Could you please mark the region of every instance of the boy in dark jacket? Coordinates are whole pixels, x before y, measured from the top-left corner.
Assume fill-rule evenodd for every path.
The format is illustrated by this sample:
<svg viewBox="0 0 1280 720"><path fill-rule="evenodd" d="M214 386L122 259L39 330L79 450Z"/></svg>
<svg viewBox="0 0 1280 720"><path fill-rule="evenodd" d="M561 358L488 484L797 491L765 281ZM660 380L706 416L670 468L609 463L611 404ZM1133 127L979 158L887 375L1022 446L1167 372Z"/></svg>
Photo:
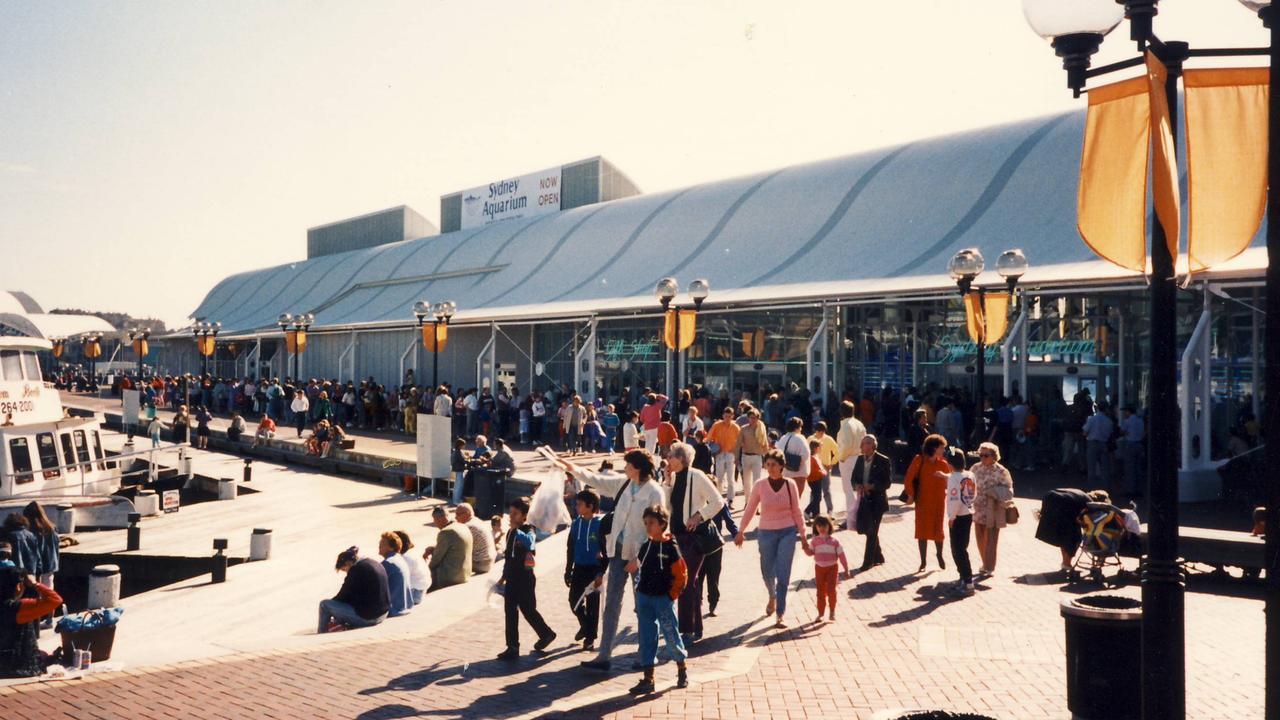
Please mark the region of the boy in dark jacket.
<svg viewBox="0 0 1280 720"><path fill-rule="evenodd" d="M599 494L587 488L576 495L577 516L571 524L566 558L565 582L569 590L568 602L579 623L579 629L574 639L583 641L583 649L589 651L593 649L597 633L599 614L600 587L606 567L600 530L600 518L596 516L600 501ZM584 595L591 586L595 586L589 594Z"/></svg>
<svg viewBox="0 0 1280 720"><path fill-rule="evenodd" d="M655 692L654 672L657 656L657 643L659 631L663 635L669 655L676 660L678 671L677 688L688 687L687 671L685 661L687 654L678 630L675 602L687 583L687 569L676 542L667 531L669 516L663 508L655 506L645 510L643 514L648 540L640 547L637 558L627 565L627 572L637 576L635 599L640 638L639 661L644 673L642 679L629 691L633 694L646 694Z"/></svg>
<svg viewBox="0 0 1280 720"><path fill-rule="evenodd" d="M536 608L535 547L535 536L533 527L526 522L530 499L524 496L508 504L508 515L511 529L506 536L503 573L498 583L503 588L505 617L506 649L496 657L500 660L513 660L519 658L519 638L518 615L522 614L540 638L534 646L535 651L540 653L556 639L556 633L550 629Z"/></svg>

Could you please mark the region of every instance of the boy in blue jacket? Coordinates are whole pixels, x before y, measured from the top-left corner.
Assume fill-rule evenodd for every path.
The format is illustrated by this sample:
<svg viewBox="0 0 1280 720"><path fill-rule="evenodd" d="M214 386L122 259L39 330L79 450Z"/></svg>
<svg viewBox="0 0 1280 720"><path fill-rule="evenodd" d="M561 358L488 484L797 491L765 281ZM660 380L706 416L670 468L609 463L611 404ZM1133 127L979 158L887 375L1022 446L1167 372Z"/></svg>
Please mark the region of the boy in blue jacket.
<svg viewBox="0 0 1280 720"><path fill-rule="evenodd" d="M600 502L599 495L594 490L586 489L576 495L577 516L571 524L566 558L565 582L569 590L568 602L579 623L579 628L574 640L581 640L585 651L593 651L599 622L599 589L602 582L606 566L600 529L600 519L597 515ZM592 590L584 599L583 595L593 586Z"/></svg>
<svg viewBox="0 0 1280 720"><path fill-rule="evenodd" d="M536 540L533 526L526 523L529 510L529 498L523 497L508 503L508 515L511 529L508 533L505 544L503 572L498 584L503 587L506 637L506 649L496 657L500 660L516 660L519 656L519 616L523 615L539 637L533 648L540 654L555 640L556 635L542 618L536 607L535 549Z"/></svg>

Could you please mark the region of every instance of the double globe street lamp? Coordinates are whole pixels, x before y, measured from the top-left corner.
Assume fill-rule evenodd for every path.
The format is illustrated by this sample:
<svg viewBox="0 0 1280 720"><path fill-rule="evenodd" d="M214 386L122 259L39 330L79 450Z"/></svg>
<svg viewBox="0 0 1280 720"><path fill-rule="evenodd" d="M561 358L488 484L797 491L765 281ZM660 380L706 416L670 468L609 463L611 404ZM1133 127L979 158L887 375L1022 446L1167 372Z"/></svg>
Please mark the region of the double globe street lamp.
<svg viewBox="0 0 1280 720"><path fill-rule="evenodd" d="M999 337L987 338L988 329L994 326L987 321L987 288L974 283L985 268L985 261L978 247L959 250L948 264L949 273L956 282L963 302L972 292L976 297L976 317L971 325L977 328L974 339L977 347L975 366L976 386L974 391L975 405L974 431L971 446L975 447L986 439L984 412L985 388L985 359L988 342L995 342ZM997 260L997 273L1004 279L1009 301L1011 302L1018 282L1028 269L1028 261L1021 249L1010 249L1002 253ZM1003 318L995 327L999 327L999 334L1003 335L1005 322ZM1007 313L1007 306L1002 306L999 311Z"/></svg>
<svg viewBox="0 0 1280 720"><path fill-rule="evenodd" d="M314 324L314 315L310 313L303 313L295 314L283 313L278 318L277 323L284 334L286 341L286 351L290 354L289 365L286 370L295 383L301 385L301 381L297 376L299 372L299 356L305 351L308 329Z"/></svg>
<svg viewBox="0 0 1280 720"><path fill-rule="evenodd" d="M666 382L669 394L669 409L674 423L677 416L677 396L679 388L682 387L680 353L691 346L696 335L696 315L711 291L708 281L702 278L695 279L688 284L687 292L693 303L691 307L673 306L673 301L679 293L679 281L673 277L664 277L656 284L654 292L663 309L664 317L664 343L670 351L666 374ZM687 331L688 338L686 342L682 331ZM682 322L686 325L682 329Z"/></svg>
<svg viewBox="0 0 1280 720"><path fill-rule="evenodd" d="M216 337L221 329L221 322L214 322L200 321L193 324L192 333L196 341L198 350L202 358L202 368L201 375L202 379L208 375L208 359L214 354L216 346Z"/></svg>
<svg viewBox="0 0 1280 720"><path fill-rule="evenodd" d="M149 345L148 340L151 334L151 329L147 327L142 328L134 328L128 332L128 338L130 341L132 349L137 359L137 377L140 383L143 378L143 369L144 359L149 351Z"/></svg>
<svg viewBox="0 0 1280 720"><path fill-rule="evenodd" d="M1177 314L1175 258L1166 241L1166 229L1157 217L1149 236L1150 276L1149 308L1150 356L1148 418L1148 491L1150 510L1147 552L1142 561L1142 716L1148 720L1185 718L1184 572L1178 556L1178 489ZM1127 17L1131 36L1140 53L1148 51L1165 66L1164 100L1169 108L1169 138L1176 148L1178 129L1178 82L1185 60L1200 57L1264 56L1270 60L1266 155L1267 266L1265 312L1266 316L1264 374L1260 386L1265 389L1264 428L1273 436L1280 428L1280 230L1280 77L1280 23L1269 0L1239 0L1247 9L1257 13L1270 36L1267 48L1192 48L1188 43L1159 39L1152 28L1159 0L1023 0L1023 12L1032 29L1050 42L1063 63L1070 90L1078 98L1090 79L1145 64L1142 56L1091 69L1091 58L1107 35ZM1280 576L1271 566L1266 579L1266 677L1265 716L1280 717ZM1266 558L1280 558L1280 483L1266 483ZM1280 467L1280 442L1266 443L1264 462L1268 467Z"/></svg>
<svg viewBox="0 0 1280 720"><path fill-rule="evenodd" d="M413 312L417 319L418 325L422 334L422 340L424 348L430 349L433 355L432 368L432 393L439 387L438 376L438 354L447 342L447 327L457 308L455 301L445 301L432 305L424 299L414 303ZM429 339L426 324L431 323L431 331Z"/></svg>

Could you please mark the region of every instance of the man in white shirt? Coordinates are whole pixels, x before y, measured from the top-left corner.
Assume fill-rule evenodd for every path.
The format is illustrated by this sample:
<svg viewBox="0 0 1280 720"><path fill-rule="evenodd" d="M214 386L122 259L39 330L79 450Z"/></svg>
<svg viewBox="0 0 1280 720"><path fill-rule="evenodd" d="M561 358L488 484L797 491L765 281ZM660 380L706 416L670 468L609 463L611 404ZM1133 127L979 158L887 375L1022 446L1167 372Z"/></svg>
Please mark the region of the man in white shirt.
<svg viewBox="0 0 1280 720"><path fill-rule="evenodd" d="M860 452L863 439L867 433L865 426L856 416L856 408L852 402L843 401L840 408L841 421L837 436L838 454L842 488L845 494L846 508L845 526L849 530L855 530L857 496L854 491L851 482L856 456Z"/></svg>
<svg viewBox="0 0 1280 720"><path fill-rule="evenodd" d="M443 417L451 417L453 404L453 400L449 395L447 387L442 385L438 389L433 404L433 414Z"/></svg>
<svg viewBox="0 0 1280 720"><path fill-rule="evenodd" d="M472 536L472 565L471 569L473 574L483 574L488 573L492 566L496 553L493 534L490 526L475 518L472 506L468 503L459 503L455 510L455 519L461 525L465 526Z"/></svg>
<svg viewBox="0 0 1280 720"><path fill-rule="evenodd" d="M1107 488L1110 480L1111 470L1111 459L1108 444L1114 430L1114 424L1106 412L1108 408L1105 403L1099 402L1094 412L1085 422L1082 429L1086 442L1087 477L1090 488Z"/></svg>
<svg viewBox="0 0 1280 720"><path fill-rule="evenodd" d="M1131 496L1141 496L1144 454L1145 425L1141 417L1136 414L1133 406L1127 405L1122 408L1122 416L1118 446L1124 467L1125 489Z"/></svg>

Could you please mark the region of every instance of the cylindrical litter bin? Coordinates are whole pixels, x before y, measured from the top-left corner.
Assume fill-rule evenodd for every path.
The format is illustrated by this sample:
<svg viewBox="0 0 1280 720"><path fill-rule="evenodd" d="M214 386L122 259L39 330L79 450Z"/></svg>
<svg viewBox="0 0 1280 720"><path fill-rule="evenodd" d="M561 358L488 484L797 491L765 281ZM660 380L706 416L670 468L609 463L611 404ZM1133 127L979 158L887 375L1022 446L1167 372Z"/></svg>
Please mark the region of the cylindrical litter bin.
<svg viewBox="0 0 1280 720"><path fill-rule="evenodd" d="M256 528L252 531L249 557L250 561L259 561L269 559L271 554L272 540L272 530L263 528Z"/></svg>
<svg viewBox="0 0 1280 720"><path fill-rule="evenodd" d="M117 607L121 591L121 578L119 565L98 565L89 573L87 607L91 609Z"/></svg>
<svg viewBox="0 0 1280 720"><path fill-rule="evenodd" d="M219 501L236 499L238 490L236 482L233 478L220 478L218 482L218 499Z"/></svg>
<svg viewBox="0 0 1280 720"><path fill-rule="evenodd" d="M474 468L468 472L468 478L472 483L475 500L474 508L476 516L482 519L489 519L495 515L501 515L505 509L505 488L508 475L505 471L495 471L485 468Z"/></svg>
<svg viewBox="0 0 1280 720"><path fill-rule="evenodd" d="M76 525L75 507L69 503L57 504L57 512L55 516L55 522L56 530L59 535L70 535L75 533Z"/></svg>
<svg viewBox="0 0 1280 720"><path fill-rule="evenodd" d="M1139 599L1110 594L1092 594L1062 600L1060 610L1065 622L1066 644L1066 673L1068 708L1077 720L1139 720L1141 713L1141 655L1142 605Z"/></svg>

